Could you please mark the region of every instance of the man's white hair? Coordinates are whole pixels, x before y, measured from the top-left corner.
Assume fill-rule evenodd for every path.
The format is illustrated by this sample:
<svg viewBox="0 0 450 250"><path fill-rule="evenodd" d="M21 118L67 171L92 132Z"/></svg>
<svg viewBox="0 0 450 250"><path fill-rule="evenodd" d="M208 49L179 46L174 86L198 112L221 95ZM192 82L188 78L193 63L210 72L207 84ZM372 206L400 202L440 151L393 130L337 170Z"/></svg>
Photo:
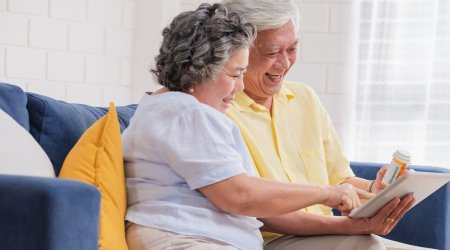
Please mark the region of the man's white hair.
<svg viewBox="0 0 450 250"><path fill-rule="evenodd" d="M298 30L300 17L298 8L296 4L293 0L223 0L222 2L230 12L236 12L243 16L247 21L255 25L258 32L263 30L279 28L288 22L293 20L295 24L296 30Z"/></svg>

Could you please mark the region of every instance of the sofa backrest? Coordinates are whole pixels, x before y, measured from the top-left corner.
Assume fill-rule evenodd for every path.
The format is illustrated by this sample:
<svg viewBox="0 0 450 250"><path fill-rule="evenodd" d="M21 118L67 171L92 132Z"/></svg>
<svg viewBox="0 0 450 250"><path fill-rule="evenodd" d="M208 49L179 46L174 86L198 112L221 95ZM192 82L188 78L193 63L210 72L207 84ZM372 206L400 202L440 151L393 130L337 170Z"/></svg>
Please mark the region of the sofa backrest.
<svg viewBox="0 0 450 250"><path fill-rule="evenodd" d="M81 104L68 103L63 101L56 100L47 96L31 93L27 93L27 102L26 107L28 111L30 124L30 132L48 155L53 165L56 175L59 175L60 170L65 159L68 153L84 132L88 128L97 120L108 112L108 107L97 107ZM122 131L128 126L129 122L135 111L137 105L129 105L116 107L121 130Z"/></svg>
<svg viewBox="0 0 450 250"><path fill-rule="evenodd" d="M26 108L27 96L20 87L0 82L0 108L4 111L9 115L23 127L29 132L29 122L28 113Z"/></svg>
<svg viewBox="0 0 450 250"><path fill-rule="evenodd" d="M81 104L68 103L63 101L56 100L46 96L33 93L27 93L17 86L0 82L0 108L9 115L28 131L29 131L46 153L50 159L56 175L59 175L60 170L65 159L68 153L84 132L88 128L108 111L108 107L97 107ZM129 122L135 111L137 104L116 107L121 130L122 131L128 126Z"/></svg>

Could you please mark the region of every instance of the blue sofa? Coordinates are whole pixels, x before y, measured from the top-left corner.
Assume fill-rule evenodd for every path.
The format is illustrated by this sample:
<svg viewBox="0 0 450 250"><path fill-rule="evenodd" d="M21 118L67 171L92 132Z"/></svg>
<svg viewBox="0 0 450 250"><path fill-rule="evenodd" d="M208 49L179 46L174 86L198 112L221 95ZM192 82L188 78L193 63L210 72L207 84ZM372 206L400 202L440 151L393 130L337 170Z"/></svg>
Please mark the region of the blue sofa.
<svg viewBox="0 0 450 250"><path fill-rule="evenodd" d="M79 182L55 178L32 177L5 175L0 175L0 240L2 249L14 249L79 250L98 249L98 237L100 198L100 193L95 187ZM27 130L31 133L49 156L57 176L68 152L85 130L95 121L107 112L107 108L102 108L79 104L71 104L33 93L25 93L18 87L0 82L0 108L10 115ZM446 250L450 250L450 185L447 184L428 198L411 210L387 238L411 244ZM352 162L351 166L357 176L373 179L381 164ZM136 105L117 107L121 129L125 129L134 112ZM434 167L412 166L417 171L450 172L450 170Z"/></svg>

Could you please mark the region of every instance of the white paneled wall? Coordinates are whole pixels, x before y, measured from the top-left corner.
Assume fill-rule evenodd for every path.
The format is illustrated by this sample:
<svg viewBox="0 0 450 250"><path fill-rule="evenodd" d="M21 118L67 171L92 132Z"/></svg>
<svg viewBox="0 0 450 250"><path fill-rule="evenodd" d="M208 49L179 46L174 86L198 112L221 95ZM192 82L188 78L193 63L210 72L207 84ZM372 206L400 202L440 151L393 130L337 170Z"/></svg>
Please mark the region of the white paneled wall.
<svg viewBox="0 0 450 250"><path fill-rule="evenodd" d="M134 1L130 0L0 0L0 81L19 85L28 91L39 93L70 102L76 102L102 106L107 105L109 101L113 101L118 105L130 103L132 49L134 25Z"/></svg>

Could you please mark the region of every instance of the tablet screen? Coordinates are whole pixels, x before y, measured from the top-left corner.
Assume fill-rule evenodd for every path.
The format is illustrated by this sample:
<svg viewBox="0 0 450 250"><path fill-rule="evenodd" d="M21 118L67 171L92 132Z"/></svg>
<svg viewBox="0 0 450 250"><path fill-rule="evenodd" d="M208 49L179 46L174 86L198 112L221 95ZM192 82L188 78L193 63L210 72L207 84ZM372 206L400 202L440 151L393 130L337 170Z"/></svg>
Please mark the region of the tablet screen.
<svg viewBox="0 0 450 250"><path fill-rule="evenodd" d="M412 194L416 200L414 206L416 205L431 194L444 185L450 180L450 174L438 173L407 171L393 183L377 194L360 207L352 210L349 216L354 218L363 217L371 217L377 214L378 211L388 202L397 197L401 198L408 194Z"/></svg>

